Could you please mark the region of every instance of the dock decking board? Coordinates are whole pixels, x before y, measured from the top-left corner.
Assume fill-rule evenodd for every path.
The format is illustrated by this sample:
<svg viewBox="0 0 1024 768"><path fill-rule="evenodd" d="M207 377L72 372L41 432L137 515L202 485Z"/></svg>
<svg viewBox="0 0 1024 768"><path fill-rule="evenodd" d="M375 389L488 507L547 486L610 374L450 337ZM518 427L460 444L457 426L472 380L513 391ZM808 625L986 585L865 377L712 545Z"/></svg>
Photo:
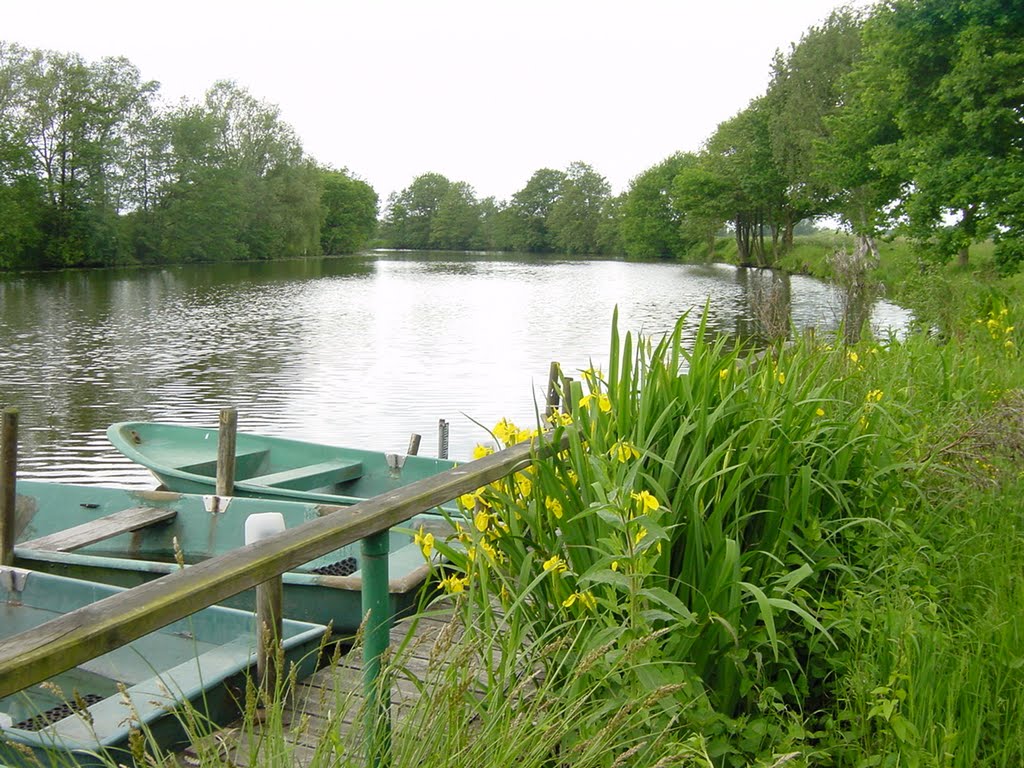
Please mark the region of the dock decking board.
<svg viewBox="0 0 1024 768"><path fill-rule="evenodd" d="M328 727L334 726L342 743L354 743L352 729L362 729L363 686L360 650L341 656L338 663L326 666L296 685L282 713L289 761L300 768L309 764ZM442 614L418 617L413 635L406 641L412 627L410 618L399 622L391 630L391 648L393 652L405 643L399 658L407 674L396 674L392 680L392 718L395 723L415 706L420 696L420 689L411 677L424 681L437 672L436 664L446 656L445 650L450 642L458 642L462 631L452 624L451 608L446 608ZM255 727L251 733L239 722L207 737L202 742L188 747L180 756L185 764L198 766L208 750L214 749L223 763L245 768L258 764L281 764L284 759L267 758L266 750L281 750L283 745L263 741L260 726ZM343 717L332 716L333 705L339 702L346 706ZM304 721L306 725L300 733L295 731Z"/></svg>

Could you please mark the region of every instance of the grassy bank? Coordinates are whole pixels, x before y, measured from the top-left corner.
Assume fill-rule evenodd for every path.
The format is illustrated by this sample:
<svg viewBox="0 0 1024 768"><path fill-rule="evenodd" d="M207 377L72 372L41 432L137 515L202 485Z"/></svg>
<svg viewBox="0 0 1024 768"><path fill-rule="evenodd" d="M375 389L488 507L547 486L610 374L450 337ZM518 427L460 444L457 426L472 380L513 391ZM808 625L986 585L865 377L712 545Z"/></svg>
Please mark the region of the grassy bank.
<svg viewBox="0 0 1024 768"><path fill-rule="evenodd" d="M905 238L878 239L879 263L868 276L880 295L911 309L922 323L938 329L945 334L961 334L975 319L986 315L993 308L1024 305L1024 274L1001 275L995 261L993 242L977 243L970 248L968 263L962 266L955 261L944 264L938 263ZM795 274L808 274L830 282L836 278L830 259L837 250L854 248L854 237L845 233L824 231L809 235L796 236L791 250L779 257L778 269ZM714 259L729 263L736 263L736 245L732 238L718 238ZM700 261L707 254L692 254Z"/></svg>

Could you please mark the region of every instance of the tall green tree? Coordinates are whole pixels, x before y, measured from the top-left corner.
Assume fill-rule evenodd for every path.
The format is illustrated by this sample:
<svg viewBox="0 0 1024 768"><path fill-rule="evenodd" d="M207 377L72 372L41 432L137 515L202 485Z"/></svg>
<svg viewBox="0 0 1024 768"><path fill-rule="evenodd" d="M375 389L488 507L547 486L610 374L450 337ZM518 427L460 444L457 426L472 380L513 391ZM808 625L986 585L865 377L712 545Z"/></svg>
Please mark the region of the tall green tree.
<svg viewBox="0 0 1024 768"><path fill-rule="evenodd" d="M526 252L548 252L554 250L556 246L549 225L549 218L553 208L560 196L567 176L564 172L547 168L542 168L534 172L524 187L513 195L507 210L505 233L507 238L507 247L511 250Z"/></svg>
<svg viewBox="0 0 1024 768"><path fill-rule="evenodd" d="M1024 16L1018 3L1011 0L893 0L877 7L864 29L864 53L851 80L857 90L838 119L853 139L837 149L837 155L858 141L868 149L862 155L878 176L892 180L897 189L883 206L893 211L901 228L943 260L956 255L966 265L970 243L994 236L1000 258L1011 265L1024 256L1020 179L1024 178L1024 84Z"/></svg>
<svg viewBox="0 0 1024 768"><path fill-rule="evenodd" d="M476 234L471 242L469 247L474 250L505 250L509 248L508 239L505 228L507 207L498 201L492 195L479 201L477 207L479 219L479 224Z"/></svg>
<svg viewBox="0 0 1024 768"><path fill-rule="evenodd" d="M442 175L433 172L420 175L414 179L410 186L397 193L393 193L389 196L387 210L384 223L385 238L392 247L422 250L431 248L431 228L442 199L453 183Z"/></svg>
<svg viewBox="0 0 1024 768"><path fill-rule="evenodd" d="M36 173L27 134L27 125L24 119L26 100L24 81L28 68L29 52L20 46L0 42L0 270L34 266L39 260L44 237L43 224L45 214L43 189Z"/></svg>
<svg viewBox="0 0 1024 768"><path fill-rule="evenodd" d="M708 200L696 207L699 219L710 226L715 216L725 214L735 236L740 264L771 267L780 249L779 236L793 215L792 205L788 198L786 181L773 159L768 125L768 114L765 98L752 100L749 106L732 118L720 124L703 149L698 168L686 171L680 192L682 200L692 204L700 193L694 183L707 187Z"/></svg>
<svg viewBox="0 0 1024 768"><path fill-rule="evenodd" d="M671 190L671 201L679 219L679 229L682 251L688 252L703 245L704 257L709 260L714 259L716 239L719 232L735 214L737 202L731 180L712 167L712 158L703 152L681 167L673 179Z"/></svg>
<svg viewBox="0 0 1024 768"><path fill-rule="evenodd" d="M625 245L622 234L627 196L624 192L615 196L609 196L605 199L600 212L600 218L596 230L596 253L603 255L621 256L626 254Z"/></svg>
<svg viewBox="0 0 1024 768"><path fill-rule="evenodd" d="M320 168L321 199L321 247L325 254L355 253L366 245L376 228L379 199L377 194L369 184L351 176L344 170Z"/></svg>
<svg viewBox="0 0 1024 768"><path fill-rule="evenodd" d="M622 207L621 235L625 252L630 256L647 258L681 256L685 252L682 230L682 213L673 201L673 185L678 174L685 168L694 166L697 161L696 155L677 153L635 177L631 182Z"/></svg>
<svg viewBox="0 0 1024 768"><path fill-rule="evenodd" d="M480 225L480 213L473 188L465 182L452 182L438 201L437 208L432 218L429 241L430 247L443 250L464 250L470 248L477 236Z"/></svg>
<svg viewBox="0 0 1024 768"><path fill-rule="evenodd" d="M160 234L160 251L175 260L196 261L276 258L320 253L320 211L319 172L305 158L292 129L281 121L278 107L262 102L232 82L216 82L201 104L182 103L166 120L169 154L155 218Z"/></svg>
<svg viewBox="0 0 1024 768"><path fill-rule="evenodd" d="M849 8L841 8L834 11L823 24L810 28L786 55L777 53L772 66L772 78L764 100L772 159L786 186L786 205L783 209L783 247L791 247L794 227L802 219L830 213L830 191L816 171L819 165L818 146L827 136L826 120L844 103L844 80L852 70L861 50L862 14Z"/></svg>
<svg viewBox="0 0 1024 768"><path fill-rule="evenodd" d="M598 233L606 203L610 195L610 186L605 178L599 174L590 166L581 162L573 162L567 169L559 190L558 198L553 202L547 220L547 226L556 249L569 254L591 254L600 252Z"/></svg>
<svg viewBox="0 0 1024 768"><path fill-rule="evenodd" d="M137 69L123 58L107 58L90 65L77 55L35 50L22 59L20 84L22 92L18 132L31 153L33 168L45 191L46 209L42 266L68 266L111 263L125 256L120 236L119 215L133 204L127 193L131 171L132 124L139 114L147 112L157 84L142 81Z"/></svg>
<svg viewBox="0 0 1024 768"><path fill-rule="evenodd" d="M246 187L239 169L228 162L228 153L221 139L224 128L222 120L204 105L184 102L168 115L165 124L169 149L166 178L160 188L154 218L159 254L173 261L210 261L243 259L248 255L242 243L242 236L246 223L248 202L245 198Z"/></svg>

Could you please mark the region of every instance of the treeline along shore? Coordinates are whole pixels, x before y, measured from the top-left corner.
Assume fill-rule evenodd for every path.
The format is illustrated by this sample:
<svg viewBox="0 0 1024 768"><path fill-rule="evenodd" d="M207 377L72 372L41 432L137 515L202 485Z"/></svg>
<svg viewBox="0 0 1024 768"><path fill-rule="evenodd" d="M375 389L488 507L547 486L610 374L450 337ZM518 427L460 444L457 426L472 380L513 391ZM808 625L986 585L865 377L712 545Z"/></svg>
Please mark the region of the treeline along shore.
<svg viewBox="0 0 1024 768"><path fill-rule="evenodd" d="M800 222L824 218L841 223L871 252L879 235L903 234L924 261L968 263L971 245L992 240L1000 268L1012 272L1024 254L1024 208L1020 181L1024 176L1023 16L1012 1L895 0L861 10L840 8L773 59L767 91L719 126L698 151L680 152L635 175L627 190L614 196L607 180L586 162L536 170L509 200L479 199L470 183L427 172L390 197L381 212L372 186L344 171L324 167L308 156L278 110L232 82L216 82L201 100L162 107L157 82L143 80L138 70L123 57L87 62L74 53L28 50L10 42L0 47L0 270L295 257L356 251L368 243L408 249L504 250L698 259L723 257L723 232L732 242L725 256L743 265L776 266L791 249Z"/></svg>

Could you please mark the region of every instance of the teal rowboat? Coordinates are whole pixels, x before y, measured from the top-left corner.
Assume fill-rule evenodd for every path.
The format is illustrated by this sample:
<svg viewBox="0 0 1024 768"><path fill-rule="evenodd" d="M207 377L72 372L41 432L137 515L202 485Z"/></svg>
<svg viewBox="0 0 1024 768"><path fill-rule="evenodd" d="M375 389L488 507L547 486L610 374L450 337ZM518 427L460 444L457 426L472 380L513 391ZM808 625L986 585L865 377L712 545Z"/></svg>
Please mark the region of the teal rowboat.
<svg viewBox="0 0 1024 768"><path fill-rule="evenodd" d="M427 457L397 455L238 432L236 440L235 496L288 499L335 504L351 504L392 491L407 484L453 468L457 462ZM133 461L149 469L165 488L184 493L213 493L215 489L218 429L147 422L123 422L111 425L107 431L108 438L118 450Z"/></svg>
<svg viewBox="0 0 1024 768"><path fill-rule="evenodd" d="M41 571L127 587L134 586L178 569L178 552L186 564L198 562L244 546L244 523L251 514L280 512L288 529L323 516L346 511L342 506L271 499L225 498L160 491L144 491L19 480L16 485L15 564ZM332 625L336 633L354 633L361 621L362 556L358 542L316 559L283 576L285 617ZM450 531L446 520L436 515L420 515L390 532L389 583L391 610L397 614L412 608L431 569L413 538L420 526L440 538ZM247 610L255 609L252 590L229 599L225 604Z"/></svg>
<svg viewBox="0 0 1024 768"><path fill-rule="evenodd" d="M176 710L187 703L200 713L199 722L225 723L237 716L239 695L256 660L255 615L215 605L52 678L45 687L36 686L0 699L0 765L78 765L99 766L133 764L127 749L130 730L145 726L159 745L169 748L185 738ZM31 629L58 616L123 591L119 588L12 567L0 567L0 639ZM315 671L318 650L327 627L285 619L282 638L286 660L295 663L300 677Z"/></svg>

